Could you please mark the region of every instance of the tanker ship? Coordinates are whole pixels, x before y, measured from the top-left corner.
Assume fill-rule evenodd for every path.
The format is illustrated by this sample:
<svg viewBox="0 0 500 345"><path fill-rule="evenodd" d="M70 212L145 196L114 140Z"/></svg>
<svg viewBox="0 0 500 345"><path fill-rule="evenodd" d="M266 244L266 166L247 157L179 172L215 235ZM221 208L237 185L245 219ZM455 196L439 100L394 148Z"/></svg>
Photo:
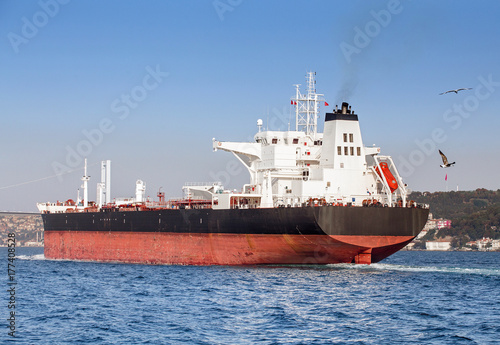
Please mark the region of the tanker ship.
<svg viewBox="0 0 500 345"><path fill-rule="evenodd" d="M226 190L220 182L187 184L183 187L184 198L166 199L164 193L158 192L156 201L145 197L145 182L137 180L135 198L111 198L111 161L101 161L101 181L97 185L96 201L89 201L87 166L86 159L83 180L83 197L63 202L36 204L44 219L45 258L108 262L189 265L327 264L346 263L366 264L376 263L401 249L418 235L427 221L429 207L408 200L408 191L391 157L380 153L380 147L363 145L358 117L346 101L325 114L323 134L319 132L317 125L321 106L328 106L322 94L316 94L314 72L306 74L306 93L302 94L298 84L290 103L295 114L295 129L286 131L274 131L263 128L263 121L259 119L253 142L230 142L213 139L213 150L230 152L248 171L251 179L239 190Z"/></svg>

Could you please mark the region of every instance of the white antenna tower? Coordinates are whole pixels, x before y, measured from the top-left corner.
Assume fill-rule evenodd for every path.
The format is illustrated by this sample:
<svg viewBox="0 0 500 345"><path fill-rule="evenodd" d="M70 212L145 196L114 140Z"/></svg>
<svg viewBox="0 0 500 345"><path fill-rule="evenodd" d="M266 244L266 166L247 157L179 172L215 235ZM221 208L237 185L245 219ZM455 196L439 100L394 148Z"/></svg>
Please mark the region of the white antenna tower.
<svg viewBox="0 0 500 345"><path fill-rule="evenodd" d="M293 85L296 87L296 97L291 99L295 107L296 119L296 131L304 131L308 135L315 137L317 130L317 122L319 110L319 102L324 101L322 98L323 94L317 94L315 87L316 82L315 79L316 72L308 72L306 76L307 86L307 95L302 95L299 90L300 84Z"/></svg>

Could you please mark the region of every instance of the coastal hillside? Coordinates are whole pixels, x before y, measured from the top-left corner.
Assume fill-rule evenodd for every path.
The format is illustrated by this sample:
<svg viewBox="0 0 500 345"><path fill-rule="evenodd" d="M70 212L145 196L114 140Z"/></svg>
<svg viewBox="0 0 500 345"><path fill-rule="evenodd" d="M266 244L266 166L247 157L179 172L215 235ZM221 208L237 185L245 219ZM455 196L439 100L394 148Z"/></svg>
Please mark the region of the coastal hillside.
<svg viewBox="0 0 500 345"><path fill-rule="evenodd" d="M461 245L470 240L476 240L484 237L488 237L492 239L500 239L500 190L494 191L483 189L478 189L474 191L431 192L411 192L410 199L422 203L428 203L434 218L439 218L450 219L452 223L451 229L441 229L437 235L437 239L448 236L454 237Z"/></svg>

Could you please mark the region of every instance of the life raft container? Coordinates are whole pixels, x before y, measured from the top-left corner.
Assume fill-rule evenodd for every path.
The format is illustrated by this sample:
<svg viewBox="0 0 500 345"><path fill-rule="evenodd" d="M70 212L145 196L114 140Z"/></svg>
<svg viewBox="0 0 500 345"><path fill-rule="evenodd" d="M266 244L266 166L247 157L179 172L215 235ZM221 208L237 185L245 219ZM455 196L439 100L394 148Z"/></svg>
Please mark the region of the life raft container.
<svg viewBox="0 0 500 345"><path fill-rule="evenodd" d="M398 184L395 178L391 172L389 168L387 163L383 162L379 164L383 174L384 174L386 180L391 191L391 193L395 191L398 187ZM383 179L380 171L378 165L375 169L378 175Z"/></svg>

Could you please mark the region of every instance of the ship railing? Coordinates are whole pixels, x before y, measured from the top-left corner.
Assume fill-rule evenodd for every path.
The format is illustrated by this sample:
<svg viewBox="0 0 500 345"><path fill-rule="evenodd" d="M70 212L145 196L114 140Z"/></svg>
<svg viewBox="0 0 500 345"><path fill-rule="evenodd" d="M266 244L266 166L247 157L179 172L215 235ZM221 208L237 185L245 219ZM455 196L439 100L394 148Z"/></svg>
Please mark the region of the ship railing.
<svg viewBox="0 0 500 345"><path fill-rule="evenodd" d="M427 204L419 203L411 203L409 202L404 206L396 204L389 205L389 204L378 202L372 202L360 205L349 202L344 203L340 202L327 203L317 202L319 203L313 202L304 202L300 204L291 204L287 205L283 204L276 205L275 208L279 208L288 207L286 208L295 207L322 207L326 206L349 207L374 207L407 208L417 208L428 209L431 207Z"/></svg>
<svg viewBox="0 0 500 345"><path fill-rule="evenodd" d="M303 207L339 206L348 207L391 207L396 208L400 207L411 208L420 208L427 209L429 208L429 204L420 203L410 200L403 204L402 199L400 199L396 202L389 203L384 198L376 197L363 198L363 196L358 195L340 198L317 197L317 196L301 198L297 204L297 202L287 203L281 199L275 200L274 207L279 208L288 207L286 208Z"/></svg>

